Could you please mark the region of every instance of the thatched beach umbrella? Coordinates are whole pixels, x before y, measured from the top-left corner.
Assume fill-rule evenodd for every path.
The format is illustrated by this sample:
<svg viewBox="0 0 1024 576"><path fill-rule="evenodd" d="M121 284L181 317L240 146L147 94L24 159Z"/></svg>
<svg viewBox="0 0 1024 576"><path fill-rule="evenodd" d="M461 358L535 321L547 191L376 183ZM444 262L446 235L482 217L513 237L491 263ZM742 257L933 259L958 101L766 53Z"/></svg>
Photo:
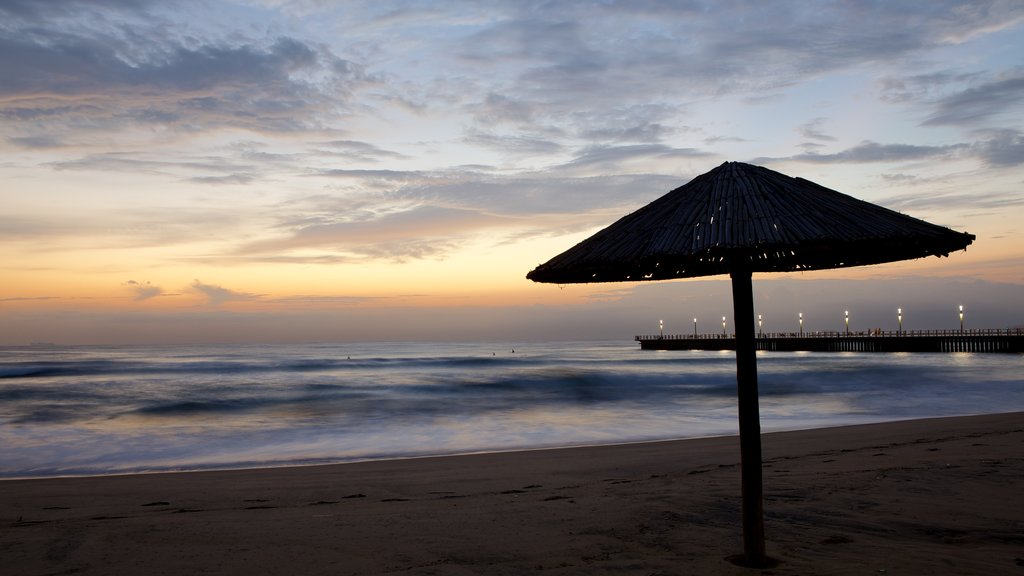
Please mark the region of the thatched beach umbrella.
<svg viewBox="0 0 1024 576"><path fill-rule="evenodd" d="M732 285L735 324L740 441L741 445L744 549L743 564L761 567L770 563L765 552L763 521L761 453L751 273L799 271L857 266L933 256L946 256L971 244L976 236L934 225L840 193L803 179L790 177L763 167L728 161L628 215L530 272L526 277L534 281L553 283L629 282L730 274Z"/></svg>

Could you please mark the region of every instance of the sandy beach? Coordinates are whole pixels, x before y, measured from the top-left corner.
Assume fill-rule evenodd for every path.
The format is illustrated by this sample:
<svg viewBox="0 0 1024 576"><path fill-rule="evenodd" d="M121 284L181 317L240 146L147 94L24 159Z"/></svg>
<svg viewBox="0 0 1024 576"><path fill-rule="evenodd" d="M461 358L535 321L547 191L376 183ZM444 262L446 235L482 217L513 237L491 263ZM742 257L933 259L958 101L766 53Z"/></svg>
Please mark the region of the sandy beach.
<svg viewBox="0 0 1024 576"><path fill-rule="evenodd" d="M780 564L762 571L736 567L725 559L740 549L738 439L727 437L610 446L383 461L311 467L7 481L0 483L0 573L7 575L84 574L780 574L1024 574L1024 413L1012 413L888 423L764 435L766 520L769 553Z"/></svg>

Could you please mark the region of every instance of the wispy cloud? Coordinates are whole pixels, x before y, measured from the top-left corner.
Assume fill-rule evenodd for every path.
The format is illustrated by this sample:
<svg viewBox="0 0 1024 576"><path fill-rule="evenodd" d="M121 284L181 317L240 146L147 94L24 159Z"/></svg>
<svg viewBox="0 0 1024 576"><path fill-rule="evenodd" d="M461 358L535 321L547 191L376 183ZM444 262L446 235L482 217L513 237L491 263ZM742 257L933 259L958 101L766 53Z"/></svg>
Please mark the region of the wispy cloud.
<svg viewBox="0 0 1024 576"><path fill-rule="evenodd" d="M1018 166L1024 164L1024 135L1021 131L1014 129L1001 129L987 132L988 137L974 145L974 150L989 166L1004 167Z"/></svg>
<svg viewBox="0 0 1024 576"><path fill-rule="evenodd" d="M204 296L208 299L208 303L213 306L218 306L227 302L240 301L249 301L256 300L262 297L262 295L237 291L217 285L204 283L197 279L190 286L191 290Z"/></svg>
<svg viewBox="0 0 1024 576"><path fill-rule="evenodd" d="M714 157L714 154L694 148L676 148L659 144L638 144L634 145L610 146L597 146L584 149L571 161L563 166L575 168L589 166L599 166L605 170L613 170L621 169L624 163L634 160L640 160L647 161L654 160Z"/></svg>
<svg viewBox="0 0 1024 576"><path fill-rule="evenodd" d="M936 193L931 191L914 194L904 194L879 201L892 209L911 212L934 209L948 209L955 206L958 211L1008 209L1024 205L1024 198L1015 190L994 190L989 192L957 193Z"/></svg>
<svg viewBox="0 0 1024 576"><path fill-rule="evenodd" d="M133 280L129 280L124 283L135 293L134 301L144 301L164 294L163 289L158 286L152 285L149 281L140 282Z"/></svg>
<svg viewBox="0 0 1024 576"><path fill-rule="evenodd" d="M1024 108L1024 73L1017 71L1012 75L975 86L939 100L934 111L923 124L937 126L945 125L974 126L980 122L996 118L1006 113L1015 111L1019 114Z"/></svg>
<svg viewBox="0 0 1024 576"><path fill-rule="evenodd" d="M238 127L260 132L290 132L320 128L329 116L344 113L352 88L374 83L358 64L337 56L324 45L285 35L261 37L238 33L219 37L199 26L186 33L178 27L172 7L152 2L80 2L58 3L5 2L0 11L8 20L0 30L0 73L5 79L0 86L0 118L33 120L35 125L19 124L21 132L11 142L24 146L38 145L67 128L108 130L135 125L156 125L187 133L223 127ZM183 7L200 8L187 3Z"/></svg>
<svg viewBox="0 0 1024 576"><path fill-rule="evenodd" d="M424 177L424 173L417 171L407 171L382 169L378 170L370 169L326 169L316 173L316 175L336 178L359 179L364 179L369 178L381 180L396 181L407 181L420 179Z"/></svg>
<svg viewBox="0 0 1024 576"><path fill-rule="evenodd" d="M65 142L53 135L35 135L33 136L12 137L7 139L8 142L20 148L33 149L47 149L60 148L66 146Z"/></svg>
<svg viewBox="0 0 1024 576"><path fill-rule="evenodd" d="M245 185L251 183L257 179L255 175L247 173L237 173L221 176L210 176L194 177L187 179L191 182L202 184L223 185Z"/></svg>
<svg viewBox="0 0 1024 576"><path fill-rule="evenodd" d="M242 173L246 171L254 171L258 168L251 164L242 164L227 158L182 158L173 160L155 159L144 153L133 154L118 152L105 152L92 154L72 159L54 162L50 165L56 170L86 170L123 172L165 175L176 175L180 173L198 172L206 174Z"/></svg>
<svg viewBox="0 0 1024 576"><path fill-rule="evenodd" d="M975 81L980 78L981 74L976 72L970 73L956 72L948 70L940 70L923 74L918 74L895 76L886 76L878 79L879 98L886 102L895 103L920 102L935 102L951 89Z"/></svg>
<svg viewBox="0 0 1024 576"><path fill-rule="evenodd" d="M294 305L318 307L326 306L331 307L339 306L340 307L355 306L369 303L385 301L393 299L393 297L363 296L311 295L296 295L294 296L268 299L264 300L269 304L290 306ZM404 299L409 296L403 296Z"/></svg>
<svg viewBox="0 0 1024 576"><path fill-rule="evenodd" d="M375 163L388 160L401 160L409 157L405 154L381 148L368 142L349 140L335 140L315 143L322 150L318 152L342 157L354 161Z"/></svg>
<svg viewBox="0 0 1024 576"><path fill-rule="evenodd" d="M783 158L769 158L765 157L753 159L754 163L769 163L781 160L787 160L821 164L848 163L900 162L910 160L918 160L932 158L949 158L961 153L967 152L971 149L969 144L958 144L942 146L928 146L904 144L883 144L867 141L845 150L833 153L805 153Z"/></svg>
<svg viewBox="0 0 1024 576"><path fill-rule="evenodd" d="M826 133L822 130L822 126L828 122L828 119L823 117L817 117L800 126L798 130L800 134L806 138L817 141L833 142L836 138Z"/></svg>
<svg viewBox="0 0 1024 576"><path fill-rule="evenodd" d="M1002 1L976 10L958 3L926 9L905 5L833 4L810 10L800 3L644 3L585 5L574 3L546 4L541 19L535 3L527 2L498 6L490 26L462 39L459 55L478 64L519 72L499 99L490 95L480 100L481 120L538 121L540 109L547 124L553 112L568 118L575 104L583 99L602 107L605 100L650 98L670 93L688 98L741 91L752 94L790 86L810 74L903 57L916 52L1010 25L1021 18L1021 7ZM644 22L642 34L626 23Z"/></svg>
<svg viewBox="0 0 1024 576"><path fill-rule="evenodd" d="M342 215L304 222L290 230L281 239L260 241L240 247L239 253L250 255L278 255L293 250L313 247L330 250L350 257L385 258L400 261L441 256L452 250L469 234L494 225L502 219L470 210L421 205L380 214L369 214L357 219L347 219Z"/></svg>
<svg viewBox="0 0 1024 576"><path fill-rule="evenodd" d="M30 297L10 297L0 298L0 302L12 302L35 301L58 300L62 298L55 296L32 296Z"/></svg>
<svg viewBox="0 0 1024 576"><path fill-rule="evenodd" d="M188 207L165 207L143 208L119 207L115 209L94 208L76 210L74 217L67 217L55 206L50 213L36 218L0 217L0 242L19 247L19 252L42 252L58 250L72 250L116 248L162 248L177 247L196 242L196 239L216 234L236 233L240 225L238 214L234 210L200 205Z"/></svg>
<svg viewBox="0 0 1024 576"><path fill-rule="evenodd" d="M624 211L633 210L684 182L678 177L644 173L618 176L554 176L548 173L492 174L468 170L430 172L332 171L324 175L358 182L367 193L340 195L318 195L292 198L274 210L278 222L270 228L275 236L241 244L234 253L210 257L264 262L351 263L377 258L400 262L421 258L441 259L473 239L485 239L497 245L511 240L579 232L610 221Z"/></svg>
<svg viewBox="0 0 1024 576"><path fill-rule="evenodd" d="M500 134L479 129L474 129L466 134L464 139L466 143L476 146L485 147L509 155L542 156L557 154L563 151L564 146L558 141L530 134Z"/></svg>
<svg viewBox="0 0 1024 576"><path fill-rule="evenodd" d="M934 159L952 159L974 157L979 159L989 166L1006 167L1024 164L1024 138L1019 130L1012 129L984 130L976 132L983 138L971 143L962 143L939 146L928 146L904 144L883 144L868 141L838 152L830 153L808 152L791 156L775 158L765 157L752 159L754 163L771 163L781 161L792 161L821 164L855 164L912 161Z"/></svg>

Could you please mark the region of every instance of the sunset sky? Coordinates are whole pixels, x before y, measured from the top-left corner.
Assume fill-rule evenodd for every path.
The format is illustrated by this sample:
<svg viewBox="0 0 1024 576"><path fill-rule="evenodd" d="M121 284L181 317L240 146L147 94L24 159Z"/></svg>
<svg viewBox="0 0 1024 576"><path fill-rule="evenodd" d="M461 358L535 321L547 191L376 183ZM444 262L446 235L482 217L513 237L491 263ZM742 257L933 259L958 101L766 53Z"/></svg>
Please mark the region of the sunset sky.
<svg viewBox="0 0 1024 576"><path fill-rule="evenodd" d="M978 237L973 246L949 257L817 273L755 276L756 307L780 330L795 330L797 312L805 313L807 330L839 330L843 310L850 309L853 329L895 328L897 306L906 309L906 328L955 328L957 305L967 308L969 328L1024 326L1024 2L989 2L495 1L491 2L70 0L2 0L0 16L0 344L63 343L289 342L426 339L622 338L656 330L660 318L669 331L690 332L695 316L712 332L731 314L728 279L560 287L526 281L526 272L623 215L728 160L759 164Z"/></svg>

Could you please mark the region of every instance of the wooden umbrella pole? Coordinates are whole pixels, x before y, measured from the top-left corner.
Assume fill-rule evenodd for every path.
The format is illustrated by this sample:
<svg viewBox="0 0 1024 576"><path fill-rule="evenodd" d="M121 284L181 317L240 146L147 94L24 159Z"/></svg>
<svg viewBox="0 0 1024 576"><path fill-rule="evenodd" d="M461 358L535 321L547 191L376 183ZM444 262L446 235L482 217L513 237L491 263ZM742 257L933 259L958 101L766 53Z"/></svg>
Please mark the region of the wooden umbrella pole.
<svg viewBox="0 0 1024 576"><path fill-rule="evenodd" d="M744 550L744 565L754 567L764 567L770 563L766 555L763 516L762 459L756 361L752 281L752 274L749 266L735 266L731 272L736 339L738 414L741 450L742 510Z"/></svg>

